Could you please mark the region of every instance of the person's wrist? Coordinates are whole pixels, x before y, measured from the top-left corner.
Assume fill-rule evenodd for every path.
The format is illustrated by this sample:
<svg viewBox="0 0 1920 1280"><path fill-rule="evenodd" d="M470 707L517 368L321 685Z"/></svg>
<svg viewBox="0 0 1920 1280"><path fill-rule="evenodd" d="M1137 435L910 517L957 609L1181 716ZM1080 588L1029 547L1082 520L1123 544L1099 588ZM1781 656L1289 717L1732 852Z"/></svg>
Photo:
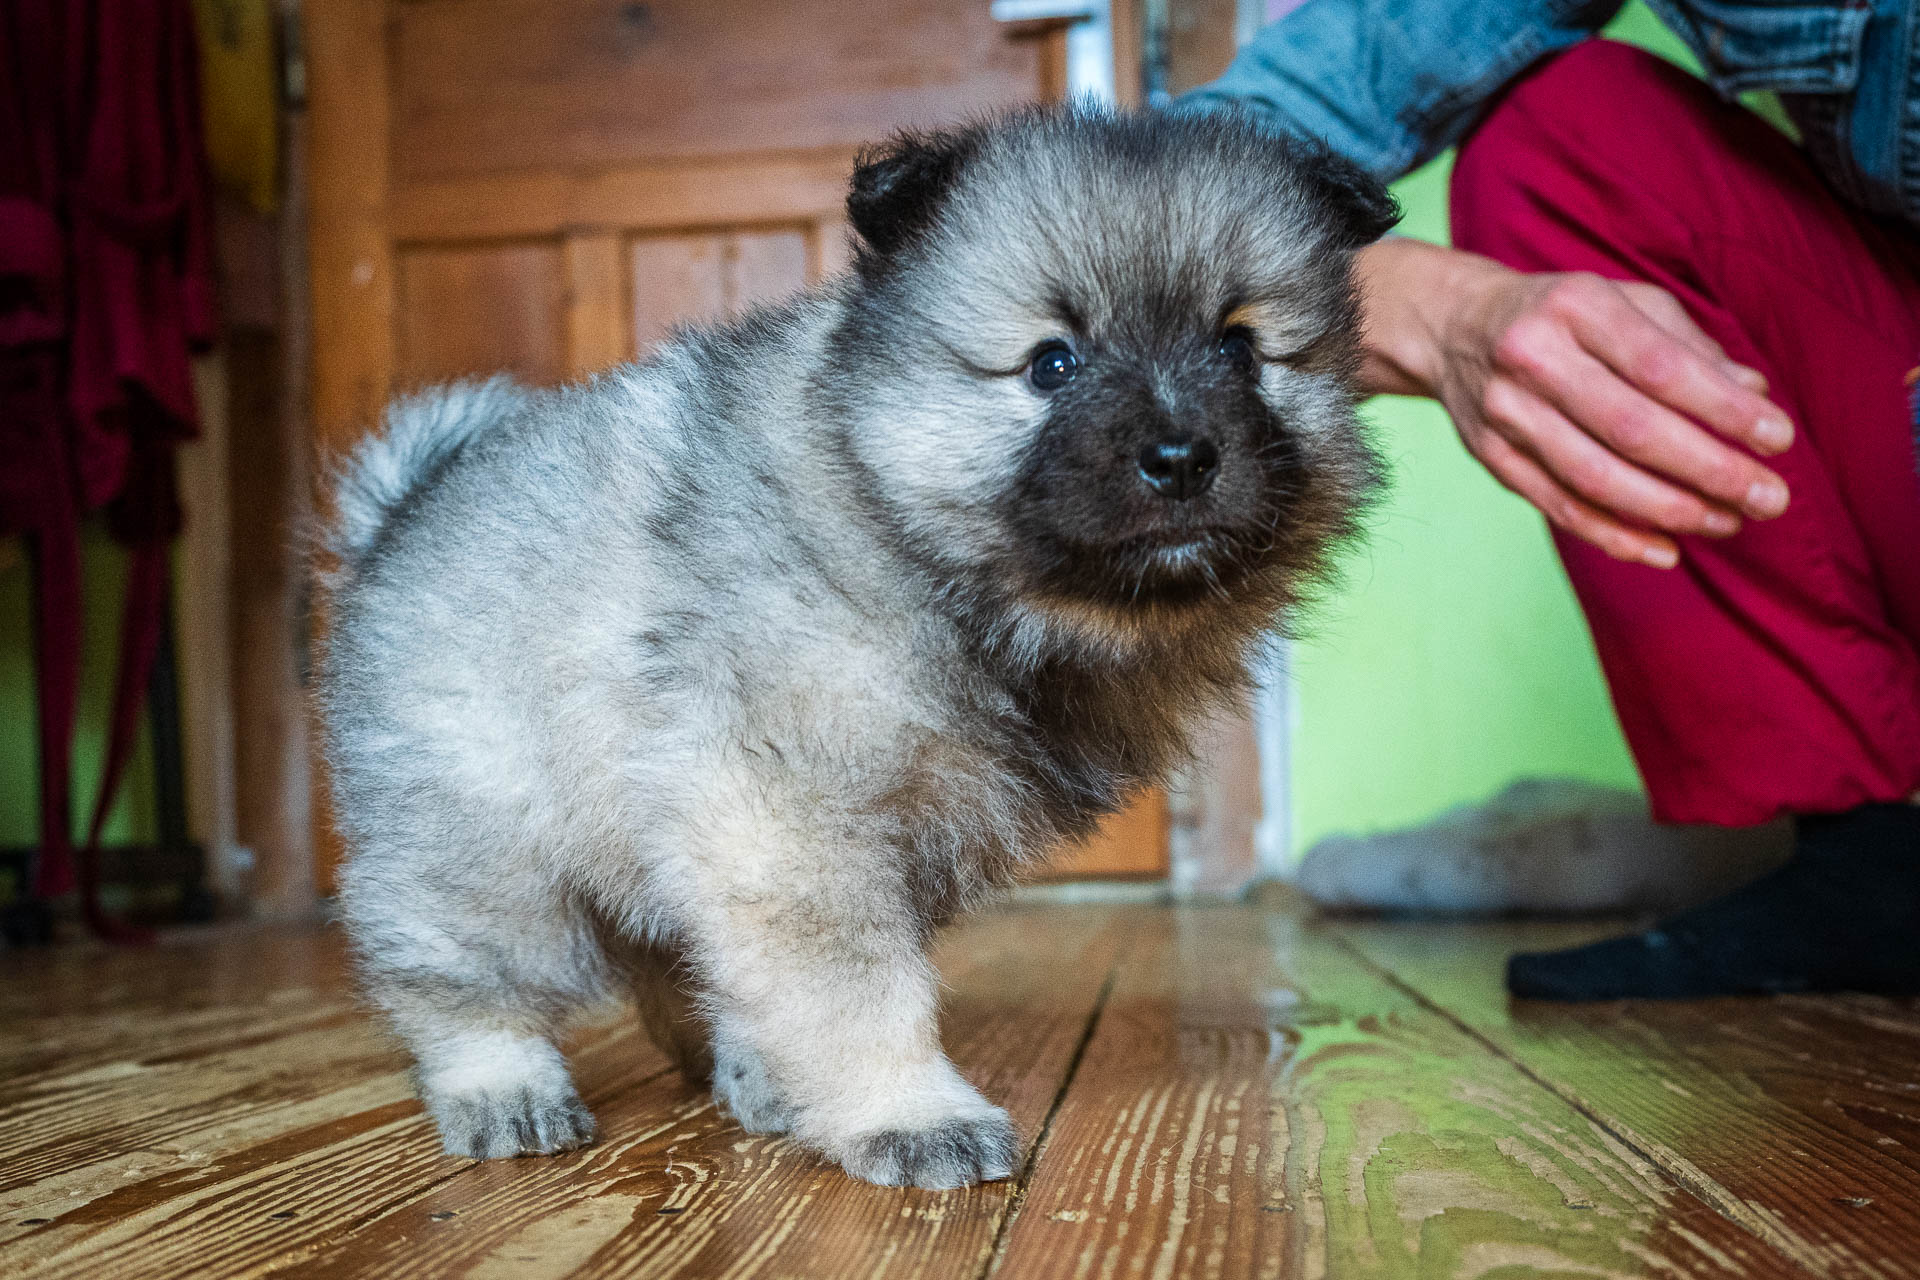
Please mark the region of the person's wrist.
<svg viewBox="0 0 1920 1280"><path fill-rule="evenodd" d="M1419 336L1408 344L1408 359L1416 362L1412 371L1433 394L1442 384L1449 352L1467 342L1470 346L1486 326L1486 318L1499 309L1498 296L1518 273L1493 260L1467 251L1431 245L1419 287L1411 296L1411 305Z"/></svg>
<svg viewBox="0 0 1920 1280"><path fill-rule="evenodd" d="M1438 397L1450 335L1457 333L1469 307L1482 305L1506 269L1480 256L1409 238L1391 237L1365 249L1355 264L1363 297L1366 363L1362 378L1370 391Z"/></svg>

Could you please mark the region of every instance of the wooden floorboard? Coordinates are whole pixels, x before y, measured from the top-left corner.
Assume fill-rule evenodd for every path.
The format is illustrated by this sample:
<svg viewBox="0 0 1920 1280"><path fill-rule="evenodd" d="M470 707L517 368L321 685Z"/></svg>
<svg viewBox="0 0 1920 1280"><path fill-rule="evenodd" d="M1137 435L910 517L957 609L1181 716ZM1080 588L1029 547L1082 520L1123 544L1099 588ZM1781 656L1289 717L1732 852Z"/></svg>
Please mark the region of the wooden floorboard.
<svg viewBox="0 0 1920 1280"><path fill-rule="evenodd" d="M471 1168L293 1266L273 1271L278 1280L357 1275L557 1277L576 1273L604 1277L972 1276L983 1267L1014 1188L1009 1182L944 1193L878 1188L855 1182L785 1140L747 1135L673 1076L663 1076L600 1114L603 1139L595 1148L550 1160L501 1162ZM1074 1058L1124 938L1108 911L1035 908L997 915L962 926L941 948L947 1047L968 1077L1010 1111L1024 1135L1036 1136Z"/></svg>
<svg viewBox="0 0 1920 1280"><path fill-rule="evenodd" d="M1338 929L1360 955L1613 1134L1742 1227L1817 1274L1882 1280L1920 1276L1920 1002L1858 997L1773 997L1687 1002L1642 1001L1578 1005L1510 1002L1500 988L1501 967L1511 950L1571 945L1608 931L1587 926L1461 926L1370 924Z"/></svg>
<svg viewBox="0 0 1920 1280"><path fill-rule="evenodd" d="M5 984L8 1025L28 1030L0 1098L0 1273L55 1277L258 1275L279 1259L321 1246L390 1203L405 1200L471 1164L441 1156L407 1082L407 1059L351 997L336 934L254 935L190 947L27 957ZM577 1073L589 1102L665 1071L665 1061L629 1025L584 1031L576 1045Z"/></svg>
<svg viewBox="0 0 1920 1280"><path fill-rule="evenodd" d="M1920 1006L1885 1001L1789 999L1698 1006L1508 1007L1496 980L1504 952L1566 931L1316 922L1283 895L1256 907L1028 906L997 911L953 930L940 945L949 1050L988 1095L1009 1106L1029 1143L1027 1165L1010 1181L946 1194L865 1187L783 1140L745 1135L678 1079L623 1015L581 1034L571 1056L603 1136L594 1148L556 1158L480 1163L443 1157L408 1087L405 1058L352 996L337 932L288 930L185 940L152 951L71 950L0 955L0 1276L44 1278L421 1277L1209 1277L1896 1277L1920 1275Z"/></svg>
<svg viewBox="0 0 1920 1280"><path fill-rule="evenodd" d="M1284 914L1228 908L1146 912L1000 1252L996 1272L1007 1277L1132 1276L1218 1277L1568 1275L1798 1276L1806 1273L1689 1194L1533 1081L1366 968L1322 932Z"/></svg>

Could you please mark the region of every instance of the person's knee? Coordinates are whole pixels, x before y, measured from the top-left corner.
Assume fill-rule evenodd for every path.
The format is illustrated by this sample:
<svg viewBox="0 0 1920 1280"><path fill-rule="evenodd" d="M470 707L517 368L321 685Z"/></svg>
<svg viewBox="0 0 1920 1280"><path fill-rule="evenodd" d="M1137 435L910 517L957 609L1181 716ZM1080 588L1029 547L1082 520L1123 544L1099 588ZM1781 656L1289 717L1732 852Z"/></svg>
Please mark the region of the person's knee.
<svg viewBox="0 0 1920 1280"><path fill-rule="evenodd" d="M1462 143L1452 177L1454 203L1473 206L1526 186L1531 204L1552 203L1560 185L1553 175L1589 176L1596 167L1637 174L1650 183L1672 166L1649 164L1649 139L1675 139L1712 99L1706 87L1674 66L1638 48L1610 40L1592 39L1537 65L1499 97Z"/></svg>

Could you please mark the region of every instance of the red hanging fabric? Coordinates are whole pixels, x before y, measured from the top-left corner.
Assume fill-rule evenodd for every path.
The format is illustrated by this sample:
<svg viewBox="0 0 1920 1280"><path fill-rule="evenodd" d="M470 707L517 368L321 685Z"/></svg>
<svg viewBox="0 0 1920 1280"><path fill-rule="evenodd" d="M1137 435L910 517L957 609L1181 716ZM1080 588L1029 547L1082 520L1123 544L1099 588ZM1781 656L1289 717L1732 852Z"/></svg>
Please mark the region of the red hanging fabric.
<svg viewBox="0 0 1920 1280"><path fill-rule="evenodd" d="M197 433L189 353L213 339L215 324L208 187L200 131L192 16L187 0L10 0L0 7L0 532L25 534L33 564L41 778L41 842L31 892L45 898L80 887L85 918L97 932L126 939L142 936L109 920L98 906L97 854L101 827L128 755L167 607L167 547L182 523L173 483L173 449ZM80 517L101 506L131 557L106 765L86 841L76 858L72 846L69 771L81 648Z"/></svg>

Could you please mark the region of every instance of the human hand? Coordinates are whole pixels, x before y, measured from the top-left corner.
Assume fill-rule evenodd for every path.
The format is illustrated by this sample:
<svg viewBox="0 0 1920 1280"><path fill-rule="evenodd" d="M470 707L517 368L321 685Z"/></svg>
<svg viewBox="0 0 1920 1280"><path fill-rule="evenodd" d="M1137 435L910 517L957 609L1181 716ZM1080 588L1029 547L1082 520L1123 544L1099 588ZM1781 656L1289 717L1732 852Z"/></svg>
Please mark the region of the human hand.
<svg viewBox="0 0 1920 1280"><path fill-rule="evenodd" d="M1768 399L1762 374L1730 360L1669 293L1647 283L1610 281L1590 274L1521 274L1477 255L1404 240L1371 246L1360 263L1368 326L1368 367L1362 377L1376 390L1428 393L1447 407L1466 446L1496 478L1540 509L1551 522L1616 557L1669 569L1679 560L1674 535L1733 536L1747 519L1771 519L1786 510L1790 496L1781 477L1727 441L1739 442L1761 455L1779 454L1793 442L1793 427Z"/></svg>

